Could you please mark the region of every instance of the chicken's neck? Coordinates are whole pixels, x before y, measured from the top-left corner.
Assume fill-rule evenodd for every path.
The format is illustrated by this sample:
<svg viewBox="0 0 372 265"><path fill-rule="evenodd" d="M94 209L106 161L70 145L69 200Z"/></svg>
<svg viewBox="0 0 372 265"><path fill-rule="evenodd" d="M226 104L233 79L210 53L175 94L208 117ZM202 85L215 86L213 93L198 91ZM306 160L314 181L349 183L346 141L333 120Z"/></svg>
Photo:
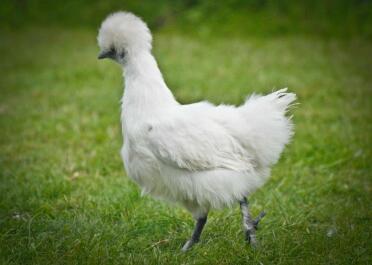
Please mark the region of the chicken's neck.
<svg viewBox="0 0 372 265"><path fill-rule="evenodd" d="M178 104L174 98L173 95L166 85L156 61L152 54L149 52L143 52L133 55L128 55L127 61L124 66L125 86L125 90L122 103L123 111L128 115L133 115L137 116L143 114L148 116L156 113L174 105Z"/></svg>

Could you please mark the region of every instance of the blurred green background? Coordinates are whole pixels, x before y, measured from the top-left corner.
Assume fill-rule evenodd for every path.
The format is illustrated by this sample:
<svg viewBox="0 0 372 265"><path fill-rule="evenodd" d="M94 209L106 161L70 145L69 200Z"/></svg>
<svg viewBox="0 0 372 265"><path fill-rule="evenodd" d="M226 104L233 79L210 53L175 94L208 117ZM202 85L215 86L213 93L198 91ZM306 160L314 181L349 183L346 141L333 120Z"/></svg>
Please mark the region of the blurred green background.
<svg viewBox="0 0 372 265"><path fill-rule="evenodd" d="M2 0L0 14L2 25L11 28L26 27L33 25L55 25L72 28L80 27L91 28L97 28L100 22L108 13L119 10L129 10L143 17L152 29L157 29L164 26L173 26L178 30L193 31L204 34L217 30L219 33L230 34L280 35L289 33L302 34L315 34L325 36L340 36L345 37L356 36L371 37L372 31L371 26L372 20L371 16L372 2L367 0L325 0L303 1L285 0L281 1L265 0L252 0L248 1L240 0L213 1L209 0L166 0L152 1L148 0L138 1L116 1L112 0L102 1L79 0L73 1L21 0Z"/></svg>
<svg viewBox="0 0 372 265"><path fill-rule="evenodd" d="M372 1L242 1L238 0L214 1L167 1L78 1L4 0L0 2L0 137L0 264L368 264L372 262L371 255L372 85ZM254 251L244 243L238 207L212 212L200 243L188 253L181 253L180 248L192 231L193 221L190 215L181 208L141 196L138 188L125 174L119 152L122 142L120 126L120 100L123 90L121 68L109 61L97 61L96 33L101 21L110 13L119 10L131 11L141 16L150 26L154 35L154 54L170 88L181 103L188 103L206 99L214 103L241 104L250 93L268 93L275 89L287 87L298 95L300 104L291 111L296 127L295 137L272 172L272 179L249 199L255 216L261 210L268 211L258 231L261 247Z"/></svg>

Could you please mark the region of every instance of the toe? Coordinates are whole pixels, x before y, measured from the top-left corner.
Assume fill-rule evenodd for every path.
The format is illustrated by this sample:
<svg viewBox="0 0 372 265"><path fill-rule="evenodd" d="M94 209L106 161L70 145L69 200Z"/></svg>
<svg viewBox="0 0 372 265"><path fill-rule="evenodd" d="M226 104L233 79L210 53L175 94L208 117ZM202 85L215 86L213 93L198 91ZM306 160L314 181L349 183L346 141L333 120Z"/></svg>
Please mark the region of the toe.
<svg viewBox="0 0 372 265"><path fill-rule="evenodd" d="M258 228L258 225L260 221L266 214L266 212L262 211L255 219L253 222L254 227L257 231Z"/></svg>
<svg viewBox="0 0 372 265"><path fill-rule="evenodd" d="M185 252L191 248L194 243L192 240L188 240L184 245L181 250L183 251L181 252Z"/></svg>

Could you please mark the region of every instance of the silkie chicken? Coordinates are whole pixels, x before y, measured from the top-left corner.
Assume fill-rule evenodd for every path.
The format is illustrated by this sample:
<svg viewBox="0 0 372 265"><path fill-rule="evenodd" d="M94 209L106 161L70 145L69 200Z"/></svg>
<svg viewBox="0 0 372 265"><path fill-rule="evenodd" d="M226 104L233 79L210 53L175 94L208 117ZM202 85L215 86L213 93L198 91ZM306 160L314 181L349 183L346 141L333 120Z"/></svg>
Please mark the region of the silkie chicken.
<svg viewBox="0 0 372 265"><path fill-rule="evenodd" d="M190 238L183 247L184 252L198 242L210 210L227 207L239 202L243 218L243 228L246 241L253 246L257 245L256 230L260 220L264 215L264 211L256 218L252 218L248 206L247 196L265 183L270 175L270 167L278 161L281 153L293 134L291 118L286 117L286 112L296 98L295 93L287 93L285 88L264 96L251 95L242 106L222 105L216 106L208 102L201 102L184 105L177 102L165 82L151 51L152 47L152 36L148 27L140 18L129 12L118 12L108 16L101 25L97 39L100 49L99 59L109 58L120 64L123 68L125 79L125 90L122 100L122 112L121 116L124 144L121 153L127 174L141 187L142 193L180 204L190 212L196 221L196 226Z"/></svg>

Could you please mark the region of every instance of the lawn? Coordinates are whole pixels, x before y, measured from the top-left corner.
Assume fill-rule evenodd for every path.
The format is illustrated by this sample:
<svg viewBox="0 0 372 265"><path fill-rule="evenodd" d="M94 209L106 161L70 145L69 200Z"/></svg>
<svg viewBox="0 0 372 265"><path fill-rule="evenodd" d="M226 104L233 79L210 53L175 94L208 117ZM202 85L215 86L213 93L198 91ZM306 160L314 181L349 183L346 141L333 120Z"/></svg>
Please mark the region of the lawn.
<svg viewBox="0 0 372 265"><path fill-rule="evenodd" d="M207 99L214 103L240 104L250 92L266 93L284 86L297 93L300 104L291 111L296 127L295 137L273 170L271 180L250 198L254 215L265 209L267 216L262 220L258 233L261 248L254 250L244 243L238 204L235 208L212 212L200 243L185 254L179 250L193 229L193 219L183 208L141 196L138 188L125 174L119 152L122 142L119 116L123 82L120 68L111 62L97 61L96 32L88 29L72 29L36 27L13 32L3 30L0 37L1 71L0 98L0 264L367 264L371 263L371 236L372 78L372 42L360 38L338 39L302 35L237 37L232 38L191 36L171 30L157 31L155 35L154 51L169 86L179 101L186 103Z"/></svg>

